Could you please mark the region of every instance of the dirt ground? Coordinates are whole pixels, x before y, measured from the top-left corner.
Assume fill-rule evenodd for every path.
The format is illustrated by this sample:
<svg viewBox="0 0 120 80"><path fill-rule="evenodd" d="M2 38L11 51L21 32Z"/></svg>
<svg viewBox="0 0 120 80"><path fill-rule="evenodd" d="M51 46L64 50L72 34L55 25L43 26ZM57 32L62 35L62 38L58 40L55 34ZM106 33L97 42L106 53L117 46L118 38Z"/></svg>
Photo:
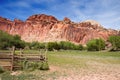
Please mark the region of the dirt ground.
<svg viewBox="0 0 120 80"><path fill-rule="evenodd" d="M60 67L56 66L51 66L50 68L50 72L57 72L61 74L61 76L54 77L56 78L54 80L120 80L120 66L118 65L111 65L113 66L109 65L108 66L110 67L108 67L103 64L93 63L89 64L91 63L88 64L93 65L93 67L89 69L90 68L86 69L78 69L78 70L74 68L72 69L67 70L69 69L61 69ZM52 77L50 78L46 80L53 80L53 78Z"/></svg>

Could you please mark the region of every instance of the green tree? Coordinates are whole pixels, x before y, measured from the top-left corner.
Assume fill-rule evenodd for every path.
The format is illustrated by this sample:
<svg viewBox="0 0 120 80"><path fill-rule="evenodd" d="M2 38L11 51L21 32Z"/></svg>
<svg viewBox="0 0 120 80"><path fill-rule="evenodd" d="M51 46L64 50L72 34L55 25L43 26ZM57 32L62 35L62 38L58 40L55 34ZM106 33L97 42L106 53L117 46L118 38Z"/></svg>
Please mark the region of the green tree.
<svg viewBox="0 0 120 80"><path fill-rule="evenodd" d="M109 40L111 43L114 51L115 50L119 50L120 48L120 36L111 36L110 35Z"/></svg>
<svg viewBox="0 0 120 80"><path fill-rule="evenodd" d="M0 49L6 49L10 47L15 46L17 48L24 48L25 44L24 45L25 42L21 40L20 36L17 35L13 36L9 34L6 32L0 30Z"/></svg>
<svg viewBox="0 0 120 80"><path fill-rule="evenodd" d="M48 42L47 45L47 49L50 51L55 50L53 49L59 50L60 48L57 42Z"/></svg>
<svg viewBox="0 0 120 80"><path fill-rule="evenodd" d="M46 47L46 43L39 43L39 48L41 49L45 49Z"/></svg>
<svg viewBox="0 0 120 80"><path fill-rule="evenodd" d="M60 49L68 50L69 49L73 49L75 46L73 43L65 41L62 41L59 43Z"/></svg>
<svg viewBox="0 0 120 80"><path fill-rule="evenodd" d="M60 49L69 50L83 50L83 46L81 44L77 45L76 45L73 43L65 41L60 41L62 42L59 42Z"/></svg>
<svg viewBox="0 0 120 80"><path fill-rule="evenodd" d="M74 50L83 50L84 47L80 44L79 45L75 45L74 48Z"/></svg>
<svg viewBox="0 0 120 80"><path fill-rule="evenodd" d="M30 44L30 48L33 49L39 49L40 48L39 43L40 42L35 41L31 43Z"/></svg>
<svg viewBox="0 0 120 80"><path fill-rule="evenodd" d="M31 43L26 44L32 49L45 49L45 43L40 43L36 41L34 41Z"/></svg>
<svg viewBox="0 0 120 80"><path fill-rule="evenodd" d="M6 49L7 47L11 47L13 45L11 43L13 39L13 37L5 32L1 31L0 32L0 49Z"/></svg>
<svg viewBox="0 0 120 80"><path fill-rule="evenodd" d="M99 51L103 49L105 49L105 41L101 39L94 39L89 41L88 40L87 47L88 51Z"/></svg>
<svg viewBox="0 0 120 80"><path fill-rule="evenodd" d="M20 39L22 38L18 35L14 35L13 37L12 44L14 46L17 48L24 48L25 46L25 42Z"/></svg>
<svg viewBox="0 0 120 80"><path fill-rule="evenodd" d="M105 49L105 41L101 39L96 39L97 50L99 51L103 49Z"/></svg>

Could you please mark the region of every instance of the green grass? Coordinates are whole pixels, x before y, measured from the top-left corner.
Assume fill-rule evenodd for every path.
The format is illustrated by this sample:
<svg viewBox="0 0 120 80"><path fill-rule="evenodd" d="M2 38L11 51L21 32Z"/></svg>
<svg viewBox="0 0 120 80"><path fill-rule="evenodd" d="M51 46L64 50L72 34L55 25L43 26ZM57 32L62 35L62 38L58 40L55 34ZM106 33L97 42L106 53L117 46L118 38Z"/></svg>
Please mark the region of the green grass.
<svg viewBox="0 0 120 80"><path fill-rule="evenodd" d="M96 60L95 61L107 62L107 61L111 63L116 62L116 63L120 63L120 52L93 52L79 51L60 51L58 52L49 52L48 55L49 61L51 64L56 63L60 65L61 64L66 64L67 63L74 64L72 63L77 64L75 63L84 61L85 62L89 60L94 60L92 61Z"/></svg>
<svg viewBox="0 0 120 80"><path fill-rule="evenodd" d="M48 51L47 54L49 66L51 66L50 69L51 70L45 71L36 70L31 72L27 72L23 71L21 75L17 76L18 77L22 75L23 75L23 78L24 76L26 80L27 80L28 77L25 76L33 75L35 76L35 80L48 80L46 79L53 80L62 80L57 78L63 77L63 78L72 76L72 75L76 76L76 75L80 76L80 75L84 76L82 75L89 75L90 73L93 74L97 73L98 75L99 73L108 74L106 73L112 74L119 73L120 69L120 52L105 52L101 51L97 52L78 51L72 50L65 50L67 51L62 50L61 51L57 51L53 52L54 51ZM27 53L37 53L34 51L24 51ZM31 78L30 80L32 80Z"/></svg>
<svg viewBox="0 0 120 80"><path fill-rule="evenodd" d="M111 65L114 64L119 64L120 66L120 52L114 52L116 53L112 52L93 52L77 51L61 51L59 52L50 52L48 53L48 57L49 61L48 59L50 65L54 65L59 66L63 68L69 68L67 69L71 68L75 68L80 69L80 68L87 69L89 68L89 70L92 66L87 63L96 63L100 64L98 63L102 64L101 63L106 65L111 64Z"/></svg>

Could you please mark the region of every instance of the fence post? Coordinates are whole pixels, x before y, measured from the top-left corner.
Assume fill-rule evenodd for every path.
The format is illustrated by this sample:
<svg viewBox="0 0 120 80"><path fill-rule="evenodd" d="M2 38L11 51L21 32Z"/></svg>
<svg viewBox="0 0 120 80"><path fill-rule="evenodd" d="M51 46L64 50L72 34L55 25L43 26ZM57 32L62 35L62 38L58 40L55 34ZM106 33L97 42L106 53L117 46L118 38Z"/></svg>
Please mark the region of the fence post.
<svg viewBox="0 0 120 80"><path fill-rule="evenodd" d="M47 62L47 49L45 49L45 62Z"/></svg>
<svg viewBox="0 0 120 80"><path fill-rule="evenodd" d="M12 49L11 60L11 71L13 71L14 63L14 55L15 51L15 47L14 45Z"/></svg>
<svg viewBox="0 0 120 80"><path fill-rule="evenodd" d="M39 61L41 58L41 50L39 48Z"/></svg>
<svg viewBox="0 0 120 80"><path fill-rule="evenodd" d="M20 47L20 58L19 56L20 62L20 66L22 63L22 59L21 61L23 51L22 50ZM20 67L21 69L23 68L21 67Z"/></svg>

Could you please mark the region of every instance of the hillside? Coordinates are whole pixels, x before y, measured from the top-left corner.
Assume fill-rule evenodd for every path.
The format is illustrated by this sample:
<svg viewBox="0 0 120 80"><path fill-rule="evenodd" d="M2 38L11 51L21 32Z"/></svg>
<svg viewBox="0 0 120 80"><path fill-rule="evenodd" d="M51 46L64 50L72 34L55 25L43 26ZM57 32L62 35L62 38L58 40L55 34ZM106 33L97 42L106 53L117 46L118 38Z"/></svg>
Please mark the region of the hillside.
<svg viewBox="0 0 120 80"><path fill-rule="evenodd" d="M105 40L107 40L110 35L118 35L119 32L115 30L109 29L107 29L102 26L97 22L92 20L89 20L78 23L73 22L68 18L66 17L61 21L52 16L43 14L36 14L38 15L33 15L29 17L26 21L22 21L18 19L16 19L13 21L10 20L2 17L0 17L0 30L6 31L7 32L13 35L17 34L21 36L21 39L27 42L37 41L39 42L43 42L60 41L68 41L76 43L85 44L90 40L92 39L101 38Z"/></svg>

